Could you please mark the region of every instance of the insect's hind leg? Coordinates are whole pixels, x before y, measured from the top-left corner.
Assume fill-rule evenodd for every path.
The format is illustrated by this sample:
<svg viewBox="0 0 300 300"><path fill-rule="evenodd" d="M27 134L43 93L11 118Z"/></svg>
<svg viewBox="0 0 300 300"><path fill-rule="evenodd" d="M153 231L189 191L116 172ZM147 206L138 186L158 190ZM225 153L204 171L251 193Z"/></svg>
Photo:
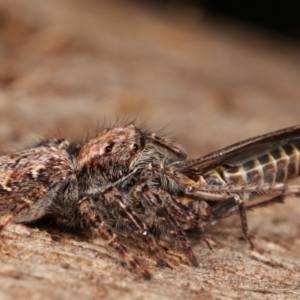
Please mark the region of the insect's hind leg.
<svg viewBox="0 0 300 300"><path fill-rule="evenodd" d="M25 209L29 208L32 203L31 201L27 199L22 199L24 200L19 200L18 202L11 210L1 217L0 222L0 231L16 216L22 211Z"/></svg>
<svg viewBox="0 0 300 300"><path fill-rule="evenodd" d="M234 196L235 199L237 204L238 204L240 219L241 221L242 231L244 235L250 246L251 251L252 250L254 249L254 245L250 237L248 229L248 225L246 213L246 209L243 200L238 196Z"/></svg>
<svg viewBox="0 0 300 300"><path fill-rule="evenodd" d="M249 244L251 250L254 249L254 245L250 237L248 229L248 225L246 213L246 209L243 201L239 196L235 195L235 196L230 197L223 201L213 206L212 207L210 212L213 219L221 219L229 216L237 212L237 207L239 212L241 223L242 231L244 235L245 238Z"/></svg>
<svg viewBox="0 0 300 300"><path fill-rule="evenodd" d="M286 185L286 189L284 195L284 196L293 195L297 197L300 197L300 185Z"/></svg>
<svg viewBox="0 0 300 300"><path fill-rule="evenodd" d="M300 197L300 185L285 185L285 190L280 194L262 201L257 203L253 203L253 205L251 202L247 203L246 208L247 210L256 208L266 206L270 204L277 203L284 203L284 201L285 197L290 196Z"/></svg>

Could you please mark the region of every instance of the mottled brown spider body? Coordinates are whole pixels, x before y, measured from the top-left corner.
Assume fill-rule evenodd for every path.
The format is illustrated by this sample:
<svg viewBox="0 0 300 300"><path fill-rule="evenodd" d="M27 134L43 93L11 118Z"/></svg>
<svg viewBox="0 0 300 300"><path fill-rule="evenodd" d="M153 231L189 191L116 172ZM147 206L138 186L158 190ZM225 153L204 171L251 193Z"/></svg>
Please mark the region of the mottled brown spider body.
<svg viewBox="0 0 300 300"><path fill-rule="evenodd" d="M153 135L151 136L138 129L133 124L104 131L83 145L70 144L62 139L53 139L44 141L32 148L0 157L0 223L0 230L11 220L24 223L33 221L47 215L53 216L58 222L64 225L75 227L84 224L93 229L123 256L126 261L146 278L150 277L149 273L145 270L121 243L116 236L119 232L125 232L137 241L142 241L147 250L156 260L159 266L166 266L165 261L150 230L159 225L161 221L149 224L147 210L153 209L153 215L169 223L167 230L163 230L166 235L171 228L171 235L178 237L180 247L184 249L193 264L197 264L196 259L183 233L178 226L174 218L170 216L160 200L158 213L156 205L151 198L156 196L151 192L151 185L156 185L154 179L148 188L147 184L149 175L146 170L151 166L151 162L160 163L164 160L173 161L175 156L181 159L185 156L181 149ZM145 199L140 199L133 196L142 193L147 189ZM145 221L141 214L145 212Z"/></svg>

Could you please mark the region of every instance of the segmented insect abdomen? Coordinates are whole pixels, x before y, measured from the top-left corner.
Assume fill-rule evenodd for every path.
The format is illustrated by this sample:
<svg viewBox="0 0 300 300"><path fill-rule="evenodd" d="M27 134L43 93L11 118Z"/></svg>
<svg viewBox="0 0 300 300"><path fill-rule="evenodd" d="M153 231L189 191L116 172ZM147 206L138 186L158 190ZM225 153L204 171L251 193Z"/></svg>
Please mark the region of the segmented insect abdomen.
<svg viewBox="0 0 300 300"><path fill-rule="evenodd" d="M239 184L244 185L249 184L278 183L286 181L288 179L293 178L299 175L300 167L300 141L297 142L289 143L256 158L237 166L221 166L212 171L208 172L205 177L206 183L221 184Z"/></svg>

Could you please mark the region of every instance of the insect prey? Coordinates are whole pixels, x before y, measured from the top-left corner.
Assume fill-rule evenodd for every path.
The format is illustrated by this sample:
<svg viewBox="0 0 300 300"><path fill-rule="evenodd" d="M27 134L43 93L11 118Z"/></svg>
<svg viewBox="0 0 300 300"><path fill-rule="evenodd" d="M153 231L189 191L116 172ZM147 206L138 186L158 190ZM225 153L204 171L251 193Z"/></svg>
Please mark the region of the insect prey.
<svg viewBox="0 0 300 300"><path fill-rule="evenodd" d="M193 160L189 160L181 147L168 140L129 124L104 130L94 138L83 144L73 144L64 139L52 139L43 141L31 148L0 157L0 231L11 221L18 223L27 223L48 216L52 217L60 224L70 227L84 227L90 229L117 251L132 268L146 279L150 279L151 275L124 244L121 237L124 233L134 241L142 245L160 267L169 266L163 251L158 244L158 239L166 237L171 246L185 255L192 266L197 267L198 263L185 231L198 228L202 229L211 222L239 213L243 234L253 249L253 244L249 235L246 214L246 210L277 202L282 202L285 196L300 194L300 186L286 184L286 181L299 175L300 152L300 126L292 127L249 139Z"/></svg>

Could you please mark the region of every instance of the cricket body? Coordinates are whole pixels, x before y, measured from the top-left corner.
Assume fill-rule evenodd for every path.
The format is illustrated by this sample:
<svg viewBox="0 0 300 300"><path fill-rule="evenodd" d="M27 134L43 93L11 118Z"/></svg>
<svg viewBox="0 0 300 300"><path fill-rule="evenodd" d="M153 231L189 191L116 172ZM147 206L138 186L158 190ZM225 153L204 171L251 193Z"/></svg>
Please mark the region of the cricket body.
<svg viewBox="0 0 300 300"><path fill-rule="evenodd" d="M295 126L246 140L207 155L198 159L192 160L180 165L179 169L193 179L191 183L186 185L186 195L190 196L183 199L185 205L189 204L195 210L198 203L195 199L199 199L204 200L211 205L210 213L213 215L213 219L223 218L235 213L238 209L240 214L243 232L251 247L254 247L248 233L246 214L246 209L251 209L277 202L283 202L285 195L299 195L299 186L295 186L287 185L285 182L300 175L300 126Z"/></svg>
<svg viewBox="0 0 300 300"><path fill-rule="evenodd" d="M177 250L182 252L195 268L198 264L197 259L190 245L185 230L195 228L202 228L212 221L224 218L236 213L240 214L243 233L253 248L253 244L248 233L246 214L247 209L282 201L286 195L299 195L300 187L286 184L287 180L299 175L300 153L300 125L250 139L233 145L194 160L188 160L185 152L172 141L159 137L137 127L133 123L104 130L94 138L82 144L73 144L63 139L54 139L46 140L28 149L0 157L0 230L11 221L19 223L27 223L48 216L53 217L58 223L72 227L82 226L90 229L117 251L132 268L146 279L151 278L150 274L122 242L122 237L126 236L142 245L160 267L169 265L158 242L163 239Z"/></svg>

